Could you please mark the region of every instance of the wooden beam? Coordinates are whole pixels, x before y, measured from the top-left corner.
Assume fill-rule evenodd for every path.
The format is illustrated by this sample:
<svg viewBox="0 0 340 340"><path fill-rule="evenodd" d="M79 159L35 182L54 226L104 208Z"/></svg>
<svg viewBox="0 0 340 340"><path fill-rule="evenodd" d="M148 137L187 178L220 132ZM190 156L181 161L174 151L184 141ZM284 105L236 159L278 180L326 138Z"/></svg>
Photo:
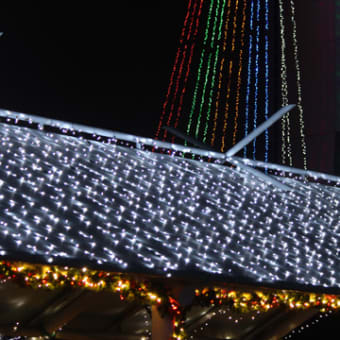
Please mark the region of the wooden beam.
<svg viewBox="0 0 340 340"><path fill-rule="evenodd" d="M173 327L172 324L171 319L167 316L162 317L159 312L157 308L157 306L153 305L152 308L152 340L167 340L171 339L173 331Z"/></svg>
<svg viewBox="0 0 340 340"><path fill-rule="evenodd" d="M185 328L188 335L190 335L191 332L209 319L210 319L211 315L214 311L216 311L222 307L218 306L211 308L202 315L201 315L196 318L191 322L187 325L185 325Z"/></svg>
<svg viewBox="0 0 340 340"><path fill-rule="evenodd" d="M249 340L254 339L266 329L283 318L287 313L287 308L283 307L275 309L274 309L265 313L263 313L260 320L258 325L242 336L241 340Z"/></svg>
<svg viewBox="0 0 340 340"><path fill-rule="evenodd" d="M135 303L130 303L117 317L113 318L113 320L112 325L107 328L108 331L119 328L124 321L125 320L131 318L139 312L143 307L141 304Z"/></svg>
<svg viewBox="0 0 340 340"><path fill-rule="evenodd" d="M95 294L94 292L86 291L82 291L80 295L74 300L63 308L58 311L43 322L43 329L49 334L53 333L64 326L73 319L84 310L88 309L90 304L94 302L94 298Z"/></svg>
<svg viewBox="0 0 340 340"><path fill-rule="evenodd" d="M28 327L24 328L25 327L20 327L16 328L12 326L0 326L0 335L11 336L15 337L22 336L35 337L39 337L44 335L40 329L36 328L32 328Z"/></svg>
<svg viewBox="0 0 340 340"><path fill-rule="evenodd" d="M253 339L262 340L278 340L285 336L285 335L316 314L318 311L313 309L305 310L298 310L294 311L286 309L281 309L279 312L266 322L263 323L258 327L244 337L242 337L242 340L249 340Z"/></svg>
<svg viewBox="0 0 340 340"><path fill-rule="evenodd" d="M26 327L34 327L34 324L41 323L43 319L60 310L63 308L67 305L71 303L82 294L82 290L78 289L65 289L59 294L51 301L47 304L43 310L36 314L29 320L23 325Z"/></svg>
<svg viewBox="0 0 340 340"><path fill-rule="evenodd" d="M97 333L83 334L78 332L68 331L62 331L56 333L56 339L63 340L95 340L93 339L100 340L140 340L144 336L142 335L131 335L127 334L121 335L114 335Z"/></svg>
<svg viewBox="0 0 340 340"><path fill-rule="evenodd" d="M141 340L143 337L143 335L135 335L131 334L117 335L97 333L86 333L71 331L57 331L55 337L56 339L65 340L94 340L92 339L101 340ZM12 327L8 326L0 326L0 334L3 335L16 337L20 336L37 337L42 337L46 335L42 330L37 328L21 327L16 330ZM145 335L146 339L149 336Z"/></svg>

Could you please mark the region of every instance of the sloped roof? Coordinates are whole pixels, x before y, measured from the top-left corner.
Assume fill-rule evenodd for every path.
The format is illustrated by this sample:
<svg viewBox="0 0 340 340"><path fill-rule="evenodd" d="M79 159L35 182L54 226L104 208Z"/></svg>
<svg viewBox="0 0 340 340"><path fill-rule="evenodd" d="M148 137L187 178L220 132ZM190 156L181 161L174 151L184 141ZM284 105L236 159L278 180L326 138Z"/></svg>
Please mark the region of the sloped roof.
<svg viewBox="0 0 340 340"><path fill-rule="evenodd" d="M276 176L277 180L287 185L291 190L284 191L242 169L153 152L112 143L108 144L25 127L0 123L0 250L2 257L63 264L76 263L111 268L121 271L141 272L167 276L184 276L286 286L319 287L340 291L340 179L332 186Z"/></svg>

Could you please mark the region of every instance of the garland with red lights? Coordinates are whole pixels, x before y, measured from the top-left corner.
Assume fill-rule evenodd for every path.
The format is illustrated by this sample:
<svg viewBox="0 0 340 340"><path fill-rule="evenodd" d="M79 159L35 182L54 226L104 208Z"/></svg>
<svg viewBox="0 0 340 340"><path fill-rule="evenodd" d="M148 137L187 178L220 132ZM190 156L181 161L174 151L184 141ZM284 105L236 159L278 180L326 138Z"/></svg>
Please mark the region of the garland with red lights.
<svg viewBox="0 0 340 340"><path fill-rule="evenodd" d="M173 339L179 340L187 338L183 327L186 313L192 306L197 305L209 307L214 306L225 306L240 313L247 313L253 311L267 311L285 305L291 309L303 309L314 308L324 312L332 310L340 310L340 297L335 295L310 293L280 290L250 291L242 291L225 288L205 288L201 290L196 290L193 302L190 306L183 308L177 300L172 297L169 289L162 283L156 283L151 280L137 280L127 275L89 269L85 267L80 269L71 267L50 266L38 264L31 264L18 262L0 261L0 283L5 283L10 280L20 285L40 289L47 289L52 290L66 287L87 289L97 291L104 290L119 294L122 300L134 300L146 305L156 305L162 315L167 315L172 319L173 327Z"/></svg>
<svg viewBox="0 0 340 340"><path fill-rule="evenodd" d="M194 303L203 306L217 306L224 305L235 311L243 313L254 311L265 311L282 306L300 310L303 309L314 308L323 312L340 309L340 297L335 295L309 293L293 291L279 290L258 291L246 292L223 288L205 288L202 290L196 290Z"/></svg>
<svg viewBox="0 0 340 340"><path fill-rule="evenodd" d="M46 289L50 290L68 287L71 288L80 288L98 291L106 290L120 295L121 300L138 301L142 304L151 305L157 305L161 315L169 315L173 323L173 339L184 339L183 316L182 309L178 302L170 296L169 292L164 285L158 284L148 280L143 280L139 281L122 274L113 273L96 270L92 270L85 267L81 268L52 266L4 261L0 261L0 282L5 283L10 280L22 286L27 286L36 289Z"/></svg>

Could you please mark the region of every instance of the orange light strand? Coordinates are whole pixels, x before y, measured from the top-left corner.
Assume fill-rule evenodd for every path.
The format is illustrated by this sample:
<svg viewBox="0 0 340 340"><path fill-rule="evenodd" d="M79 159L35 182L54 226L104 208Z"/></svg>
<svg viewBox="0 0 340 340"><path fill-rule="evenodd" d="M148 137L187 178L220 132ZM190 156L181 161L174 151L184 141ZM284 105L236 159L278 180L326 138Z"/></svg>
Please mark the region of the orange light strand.
<svg viewBox="0 0 340 340"><path fill-rule="evenodd" d="M241 28L241 46L239 56L239 66L237 84L236 104L235 111L234 124L233 141L233 145L236 144L237 131L238 127L239 106L240 98L241 79L242 71L243 56L244 40L245 32L246 16L247 0L244 0L243 12L242 14L243 16Z"/></svg>
<svg viewBox="0 0 340 340"><path fill-rule="evenodd" d="M223 57L221 61L219 72L219 76L217 92L216 98L215 111L212 134L210 143L212 147L215 143L217 124L219 107L219 103L220 99L222 83L223 73L225 61L225 53L227 45L228 32L228 28L230 19L231 7L231 0L228 0L227 9L227 13L225 27L223 43Z"/></svg>
<svg viewBox="0 0 340 340"><path fill-rule="evenodd" d="M233 62L232 59L229 63L229 71L227 88L226 101L224 120L223 124L223 128L221 146L221 152L223 152L225 148L225 138L229 113L229 104L230 96L231 84L233 69ZM235 11L233 23L232 44L232 55L236 47L235 46L236 33L237 25L237 16L239 0L236 0Z"/></svg>

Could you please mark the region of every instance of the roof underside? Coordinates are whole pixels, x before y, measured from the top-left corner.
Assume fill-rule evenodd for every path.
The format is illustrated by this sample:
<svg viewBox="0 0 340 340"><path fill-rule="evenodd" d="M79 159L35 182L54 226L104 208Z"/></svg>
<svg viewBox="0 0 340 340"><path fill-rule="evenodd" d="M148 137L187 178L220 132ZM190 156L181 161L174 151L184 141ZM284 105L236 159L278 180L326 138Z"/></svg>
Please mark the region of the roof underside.
<svg viewBox="0 0 340 340"><path fill-rule="evenodd" d="M340 188L278 177L279 181L289 186L292 190L284 192L240 169L111 144L96 142L12 125L0 124L0 226L0 252L3 257L54 263L78 263L121 270L180 277L184 275L261 284L308 287L312 286L334 289L338 292L340 288L339 254L340 244Z"/></svg>

